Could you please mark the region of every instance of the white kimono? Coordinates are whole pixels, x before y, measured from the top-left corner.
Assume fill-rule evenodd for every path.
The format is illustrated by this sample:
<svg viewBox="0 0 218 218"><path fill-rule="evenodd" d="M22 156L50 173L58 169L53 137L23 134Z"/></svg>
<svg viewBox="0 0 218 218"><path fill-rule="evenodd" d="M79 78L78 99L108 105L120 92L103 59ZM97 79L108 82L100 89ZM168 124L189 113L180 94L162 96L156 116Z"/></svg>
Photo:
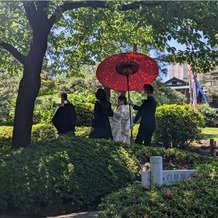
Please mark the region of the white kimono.
<svg viewBox="0 0 218 218"><path fill-rule="evenodd" d="M130 139L129 135L130 127L130 115L128 106L124 105L120 105L117 109L113 114L113 117L110 118L110 121L113 138L114 141L118 141L131 144L130 143Z"/></svg>

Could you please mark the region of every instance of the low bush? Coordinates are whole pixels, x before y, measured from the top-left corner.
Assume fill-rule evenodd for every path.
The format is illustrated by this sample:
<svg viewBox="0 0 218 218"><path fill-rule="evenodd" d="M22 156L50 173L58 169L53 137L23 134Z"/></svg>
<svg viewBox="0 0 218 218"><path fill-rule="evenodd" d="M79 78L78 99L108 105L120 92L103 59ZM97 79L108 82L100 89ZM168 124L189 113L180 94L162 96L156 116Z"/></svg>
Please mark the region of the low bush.
<svg viewBox="0 0 218 218"><path fill-rule="evenodd" d="M88 103L76 103L78 104L74 105L75 106L76 114L76 125L79 126L91 126L92 119L94 110L94 104Z"/></svg>
<svg viewBox="0 0 218 218"><path fill-rule="evenodd" d="M202 104L200 105L199 106L198 111L203 115L205 123L205 126L210 127L214 127L215 125L216 111L215 109L210 107L208 104Z"/></svg>
<svg viewBox="0 0 218 218"><path fill-rule="evenodd" d="M15 213L30 214L36 214L41 216L52 215L63 213L67 210L71 212L80 209L94 208L100 203L102 198L106 197L99 208L104 212L99 217L142 217L146 215L152 217L195 217L198 213L200 217L204 217L204 213L207 213L214 217L218 210L214 206L217 202L217 196L218 166L217 161L211 157L201 156L197 154L174 148L165 149L164 147L140 146L142 145L117 143L107 140L99 140L87 139L80 137L64 137L56 139L40 141L24 149L11 150L8 148L0 148L0 170L1 174L0 187L0 212L1 214L7 211L18 211ZM163 156L164 169L196 168L198 171L198 175L195 179L187 180L187 183L182 182L169 188L172 196L166 194L167 187L157 187L150 189L136 185L131 185L136 178L140 179L140 165L149 161L150 156ZM210 205L206 210L206 204ZM211 192L215 195L211 197ZM121 188L120 192L116 192Z"/></svg>
<svg viewBox="0 0 218 218"><path fill-rule="evenodd" d="M55 127L54 127L50 124L51 125L45 124L37 124L32 126L32 140L33 142L49 139L55 138L56 136L56 131Z"/></svg>
<svg viewBox="0 0 218 218"><path fill-rule="evenodd" d="M101 212L98 218L109 218L113 217L122 218L140 218L144 217L149 218L165 218L174 217L178 218L191 217L217 217L218 209L217 205L218 193L218 163L216 159L205 157L199 157L203 161L199 164L194 154L192 166L198 170L198 175L193 178L189 178L172 186L156 186L151 189L137 184L122 188L119 192L115 192L105 197L99 207ZM184 165L189 165L189 159L192 155L191 153L186 157L187 163L184 158L180 159L180 167ZM178 158L181 153L186 154L178 150L178 154L173 154Z"/></svg>
<svg viewBox="0 0 218 218"><path fill-rule="evenodd" d="M55 128L51 125L45 124L37 124L32 126L32 141L35 142L43 140L51 139L56 137L56 132ZM5 146L9 147L10 145L11 147L13 126L0 126L0 148Z"/></svg>
<svg viewBox="0 0 218 218"><path fill-rule="evenodd" d="M75 130L75 135L81 137L88 138L91 130L91 126L77 126Z"/></svg>
<svg viewBox="0 0 218 218"><path fill-rule="evenodd" d="M204 121L203 116L188 105L178 105L172 104L174 105L165 105L157 107L156 116L156 129L154 133L154 140L156 144L159 144L167 148L172 147L181 147L188 144L198 137L201 131L201 129L204 125Z"/></svg>
<svg viewBox="0 0 218 218"><path fill-rule="evenodd" d="M32 126L32 142L36 142L49 139L53 139L56 138L57 132L55 128L50 124L36 124ZM0 126L0 148L6 146L11 146L12 139L12 135L13 127L11 126ZM90 126L86 126L80 127L81 126L76 126L75 133L75 135L81 137L88 138L90 131Z"/></svg>
<svg viewBox="0 0 218 218"><path fill-rule="evenodd" d="M12 141L12 128L14 127L10 126L0 126L0 148L6 146L10 146Z"/></svg>
<svg viewBox="0 0 218 218"><path fill-rule="evenodd" d="M138 161L134 156L132 152L128 152L130 148L124 144L116 143L106 140L99 140L87 139L76 137L64 137L53 140L39 142L24 149L12 150L5 148L0 149L0 170L1 174L0 187L0 209L1 213L8 210L16 210L25 213L31 213L40 215L62 213L67 205L72 210L84 209L90 206L95 206L99 203L101 198L118 189L125 186L133 181L137 172Z"/></svg>

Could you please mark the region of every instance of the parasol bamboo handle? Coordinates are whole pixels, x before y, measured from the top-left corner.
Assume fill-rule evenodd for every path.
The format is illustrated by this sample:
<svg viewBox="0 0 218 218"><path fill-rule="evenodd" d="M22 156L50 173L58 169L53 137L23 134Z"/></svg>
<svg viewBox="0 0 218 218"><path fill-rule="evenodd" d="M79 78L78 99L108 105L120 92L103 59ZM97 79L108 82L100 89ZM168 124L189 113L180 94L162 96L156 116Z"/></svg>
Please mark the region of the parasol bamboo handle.
<svg viewBox="0 0 218 218"><path fill-rule="evenodd" d="M127 80L127 84L128 96L128 100L130 100L130 96L129 85L129 75L126 75ZM131 107L129 104L129 108L130 120L130 127L132 124L132 116L131 111ZM132 128L131 130L131 139L133 139Z"/></svg>

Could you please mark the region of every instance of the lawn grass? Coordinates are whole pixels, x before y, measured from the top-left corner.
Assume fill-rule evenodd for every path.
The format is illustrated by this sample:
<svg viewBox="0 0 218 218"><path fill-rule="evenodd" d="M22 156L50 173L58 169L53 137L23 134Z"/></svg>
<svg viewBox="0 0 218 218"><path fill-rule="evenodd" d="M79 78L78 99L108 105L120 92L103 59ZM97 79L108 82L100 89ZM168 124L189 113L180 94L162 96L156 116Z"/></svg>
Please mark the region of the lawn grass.
<svg viewBox="0 0 218 218"><path fill-rule="evenodd" d="M201 140L214 139L218 144L218 128L216 127L207 127L203 129L201 135Z"/></svg>

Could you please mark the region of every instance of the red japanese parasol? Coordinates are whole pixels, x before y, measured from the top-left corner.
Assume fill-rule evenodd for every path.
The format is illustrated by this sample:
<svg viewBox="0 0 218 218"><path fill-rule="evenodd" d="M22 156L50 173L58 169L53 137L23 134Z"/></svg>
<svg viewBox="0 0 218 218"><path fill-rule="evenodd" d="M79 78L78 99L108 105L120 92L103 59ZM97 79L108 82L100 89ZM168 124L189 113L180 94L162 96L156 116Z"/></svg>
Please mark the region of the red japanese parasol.
<svg viewBox="0 0 218 218"><path fill-rule="evenodd" d="M141 53L130 52L128 53L121 53L113 55L107 58L100 63L98 67L96 72L96 76L101 84L105 87L115 90L122 91L143 90L144 84L151 84L155 80L158 75L158 66L155 60Z"/></svg>
<svg viewBox="0 0 218 218"><path fill-rule="evenodd" d="M151 84L155 80L158 75L158 66L154 59L140 53L130 52L128 53L121 53L113 55L107 58L100 63L98 67L96 72L96 76L101 84L105 87L115 90L120 91L128 91L128 99L130 99L129 91L136 90L144 90L144 84ZM131 108L129 105L130 115L130 126L132 122L131 113ZM132 129L131 132L131 140L132 138Z"/></svg>

